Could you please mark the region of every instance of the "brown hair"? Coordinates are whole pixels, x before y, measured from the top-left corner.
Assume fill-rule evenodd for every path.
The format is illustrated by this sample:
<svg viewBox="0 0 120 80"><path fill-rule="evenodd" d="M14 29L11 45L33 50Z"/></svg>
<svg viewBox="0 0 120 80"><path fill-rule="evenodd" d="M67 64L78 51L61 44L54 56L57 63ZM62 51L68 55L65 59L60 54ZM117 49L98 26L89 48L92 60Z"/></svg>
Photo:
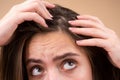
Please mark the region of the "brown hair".
<svg viewBox="0 0 120 80"><path fill-rule="evenodd" d="M75 20L77 15L78 15L77 13L73 11L63 7L56 5L56 7L52 9L48 9L49 11L53 16L53 20L46 20L47 25L48 23L49 28L45 28L38 24L33 21L26 21L19 25L19 26L15 32L12 39L10 43L3 47L2 46L2 51L0 63L0 80L28 80L27 76L26 69L24 62L24 57L25 45L28 43L32 36L36 34L37 33L47 33L60 30L60 29L70 35L74 40L83 39L91 38L92 37L80 35L76 34L74 34L67 29L72 25L68 24L69 19L70 20ZM86 49L85 50L89 52L89 54L87 54L91 63L93 74L93 80L120 80L120 70L114 67L110 62L107 57L107 52L103 49L99 47L91 47L87 46L82 48Z"/></svg>

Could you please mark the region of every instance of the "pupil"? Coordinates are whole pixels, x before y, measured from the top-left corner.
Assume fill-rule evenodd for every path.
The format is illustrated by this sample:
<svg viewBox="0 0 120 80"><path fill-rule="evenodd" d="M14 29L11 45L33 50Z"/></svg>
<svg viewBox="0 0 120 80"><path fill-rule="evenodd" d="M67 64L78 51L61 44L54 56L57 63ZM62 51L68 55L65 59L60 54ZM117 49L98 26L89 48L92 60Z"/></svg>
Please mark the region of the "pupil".
<svg viewBox="0 0 120 80"><path fill-rule="evenodd" d="M37 71L40 72L40 68L36 68Z"/></svg>
<svg viewBox="0 0 120 80"><path fill-rule="evenodd" d="M75 65L71 62L69 62L67 63L71 66Z"/></svg>

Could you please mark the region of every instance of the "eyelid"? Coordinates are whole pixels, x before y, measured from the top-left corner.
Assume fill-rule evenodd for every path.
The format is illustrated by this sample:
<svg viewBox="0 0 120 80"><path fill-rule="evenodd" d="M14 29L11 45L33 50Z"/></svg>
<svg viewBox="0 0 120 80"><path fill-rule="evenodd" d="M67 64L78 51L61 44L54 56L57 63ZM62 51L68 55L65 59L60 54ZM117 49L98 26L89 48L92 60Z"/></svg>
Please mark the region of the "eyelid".
<svg viewBox="0 0 120 80"><path fill-rule="evenodd" d="M38 65L34 65L30 68L29 72L31 76L34 76L32 73L33 70L38 67L41 68L43 73L44 73L44 68L42 66ZM41 74L40 76L42 76Z"/></svg>
<svg viewBox="0 0 120 80"><path fill-rule="evenodd" d="M77 61L71 58L66 58L68 59L64 59L62 62L64 63L68 61L71 61L77 63Z"/></svg>
<svg viewBox="0 0 120 80"><path fill-rule="evenodd" d="M60 65L61 66L62 66L61 70L62 69L66 62L70 61L76 64L77 65L78 63L75 59L69 58L65 59L64 59ZM74 68L72 69L70 69L70 71L76 68L77 66ZM62 71L64 71L63 69ZM69 70L68 69L68 71L69 71Z"/></svg>

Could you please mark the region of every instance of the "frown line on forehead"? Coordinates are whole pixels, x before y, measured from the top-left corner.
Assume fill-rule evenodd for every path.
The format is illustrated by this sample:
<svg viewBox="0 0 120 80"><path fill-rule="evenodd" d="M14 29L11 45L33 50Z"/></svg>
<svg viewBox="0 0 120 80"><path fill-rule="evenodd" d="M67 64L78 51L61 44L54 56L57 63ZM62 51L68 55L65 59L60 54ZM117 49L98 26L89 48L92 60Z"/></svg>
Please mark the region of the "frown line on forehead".
<svg viewBox="0 0 120 80"><path fill-rule="evenodd" d="M80 56L80 55L76 53L69 52L67 53L62 54L64 55L55 56L53 59L54 62L57 61L61 60L67 57ZM27 60L26 61L26 65L30 64L31 63L40 63L40 64L44 63L41 59L37 59L31 58Z"/></svg>

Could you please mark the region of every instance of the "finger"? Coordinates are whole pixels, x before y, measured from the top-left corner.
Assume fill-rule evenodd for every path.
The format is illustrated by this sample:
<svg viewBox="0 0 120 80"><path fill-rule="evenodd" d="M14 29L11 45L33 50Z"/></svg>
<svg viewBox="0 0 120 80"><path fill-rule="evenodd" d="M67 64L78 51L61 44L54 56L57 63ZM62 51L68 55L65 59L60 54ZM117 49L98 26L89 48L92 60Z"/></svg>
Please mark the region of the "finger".
<svg viewBox="0 0 120 80"><path fill-rule="evenodd" d="M73 26L80 26L88 28L100 28L100 30L102 26L99 24L95 22L88 20L73 20L71 21L67 21Z"/></svg>
<svg viewBox="0 0 120 80"><path fill-rule="evenodd" d="M53 8L54 6L55 5L51 4L50 3L43 0L36 0L35 2L36 4L36 2L39 3L39 12L41 12L41 14L40 15L47 19L53 19L51 17L53 17L49 12L46 7L51 8L49 7ZM49 17L45 17L45 15L48 15ZM41 6L41 7L40 8L40 6Z"/></svg>
<svg viewBox="0 0 120 80"><path fill-rule="evenodd" d="M107 44L107 42L105 40L96 38L94 38L90 39L80 40L76 41L77 45L82 46L94 46L101 47L105 49Z"/></svg>
<svg viewBox="0 0 120 80"><path fill-rule="evenodd" d="M107 38L107 34L103 31L95 28L75 28L71 27L68 29L74 33L82 35L94 37L99 38L106 39Z"/></svg>
<svg viewBox="0 0 120 80"><path fill-rule="evenodd" d="M30 12L24 12L26 13L21 13L21 16L18 16L19 20L20 20L18 24L22 23L20 22L29 21L34 21L45 27L48 27L47 24L46 24L44 19L36 13Z"/></svg>
<svg viewBox="0 0 120 80"><path fill-rule="evenodd" d="M43 2L39 0L31 0L29 1L24 3L20 5L19 4L19 8L20 8L22 12L36 12L41 16L46 19L53 19L51 18L52 16L48 11L45 6Z"/></svg>
<svg viewBox="0 0 120 80"><path fill-rule="evenodd" d="M46 1L43 1L44 5L48 8L54 8L55 6L55 5L50 3Z"/></svg>
<svg viewBox="0 0 120 80"><path fill-rule="evenodd" d="M41 16L46 19L53 19L51 17L53 16L48 12L46 8L43 4L44 3L38 2L40 3L36 2L33 4L33 8L35 11L36 12Z"/></svg>
<svg viewBox="0 0 120 80"><path fill-rule="evenodd" d="M81 15L76 17L80 20L90 20L101 24L104 25L100 19L94 16L86 15Z"/></svg>

